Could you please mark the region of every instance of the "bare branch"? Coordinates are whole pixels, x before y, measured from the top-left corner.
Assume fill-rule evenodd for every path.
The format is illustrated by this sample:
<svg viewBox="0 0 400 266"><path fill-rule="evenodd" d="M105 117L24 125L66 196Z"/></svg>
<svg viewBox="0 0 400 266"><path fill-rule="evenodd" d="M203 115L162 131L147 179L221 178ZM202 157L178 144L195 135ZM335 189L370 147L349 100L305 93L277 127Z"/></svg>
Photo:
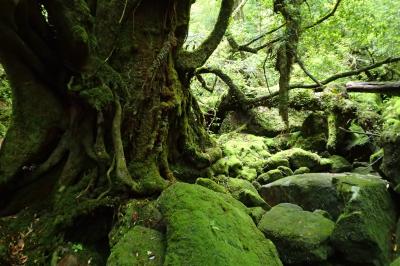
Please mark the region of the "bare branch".
<svg viewBox="0 0 400 266"><path fill-rule="evenodd" d="M338 8L342 0L337 0L337 1L335 5L331 11L327 14L312 24L308 26L305 27L305 30L312 28L320 24L329 18L334 15Z"/></svg>

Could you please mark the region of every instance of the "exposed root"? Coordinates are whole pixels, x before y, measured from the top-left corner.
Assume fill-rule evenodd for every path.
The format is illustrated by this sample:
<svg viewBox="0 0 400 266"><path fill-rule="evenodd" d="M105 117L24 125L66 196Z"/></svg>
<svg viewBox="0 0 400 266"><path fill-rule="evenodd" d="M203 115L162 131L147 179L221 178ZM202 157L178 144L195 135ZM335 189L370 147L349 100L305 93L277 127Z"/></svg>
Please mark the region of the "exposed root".
<svg viewBox="0 0 400 266"><path fill-rule="evenodd" d="M115 156L115 169L116 177L124 184L128 185L134 192L140 192L139 184L133 180L127 168L123 145L121 135L121 124L122 110L121 105L119 99L115 95L115 113L112 125L112 136L114 148Z"/></svg>

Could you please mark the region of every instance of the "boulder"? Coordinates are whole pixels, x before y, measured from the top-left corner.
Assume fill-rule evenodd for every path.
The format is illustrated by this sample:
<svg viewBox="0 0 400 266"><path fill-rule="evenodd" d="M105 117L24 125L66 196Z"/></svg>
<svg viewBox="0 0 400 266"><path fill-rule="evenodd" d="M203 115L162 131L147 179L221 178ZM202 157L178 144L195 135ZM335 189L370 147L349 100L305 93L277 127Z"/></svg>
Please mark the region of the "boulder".
<svg viewBox="0 0 400 266"><path fill-rule="evenodd" d="M227 189L224 186L220 185L214 181L210 179L206 178L200 178L196 179L196 184L197 184L212 190L216 192L224 193L228 193Z"/></svg>
<svg viewBox="0 0 400 266"><path fill-rule="evenodd" d="M338 155L334 155L330 157L329 158L329 159L331 163L331 167L330 172L335 173L337 173L348 172L352 170L352 165L343 157Z"/></svg>
<svg viewBox="0 0 400 266"><path fill-rule="evenodd" d="M238 200L248 207L262 207L265 209L270 209L270 207L263 199L259 194L255 187L248 181L246 180L235 178L229 178L227 182L227 188L228 190L234 198Z"/></svg>
<svg viewBox="0 0 400 266"><path fill-rule="evenodd" d="M317 174L313 173L287 177L263 186L260 191L262 197L273 206L283 202L288 202L297 204L309 211L319 209L327 211L337 221L331 239L334 249L340 252L349 264L361 264L388 265L391 251L391 232L395 226L396 211L390 194L387 189L389 187L387 182L373 175L360 175L352 173L340 174Z"/></svg>
<svg viewBox="0 0 400 266"><path fill-rule="evenodd" d="M182 183L176 183L165 190L158 200L160 209L164 217L166 229L166 245L164 265L191 265L195 266L206 265L267 265L271 266L282 265L275 247L271 241L265 238L257 228L248 214L245 206L228 195L214 192L201 186Z"/></svg>
<svg viewBox="0 0 400 266"><path fill-rule="evenodd" d="M269 170L268 172L264 173L259 176L258 175L257 181L261 184L267 184L275 181L280 179L284 177L284 176L280 170L279 169L275 169L273 170Z"/></svg>
<svg viewBox="0 0 400 266"><path fill-rule="evenodd" d="M107 261L107 266L122 266L159 265L163 265L164 257L165 243L163 234L156 230L155 230L141 226L135 226L126 233L123 236L113 247L110 255Z"/></svg>
<svg viewBox="0 0 400 266"><path fill-rule="evenodd" d="M307 264L325 261L332 251L328 244L328 240L334 228L334 222L326 218L322 214L305 211L299 206L288 203L281 203L273 208L264 215L258 225L258 227L265 235L265 236L273 241L277 247L280 257L285 264Z"/></svg>

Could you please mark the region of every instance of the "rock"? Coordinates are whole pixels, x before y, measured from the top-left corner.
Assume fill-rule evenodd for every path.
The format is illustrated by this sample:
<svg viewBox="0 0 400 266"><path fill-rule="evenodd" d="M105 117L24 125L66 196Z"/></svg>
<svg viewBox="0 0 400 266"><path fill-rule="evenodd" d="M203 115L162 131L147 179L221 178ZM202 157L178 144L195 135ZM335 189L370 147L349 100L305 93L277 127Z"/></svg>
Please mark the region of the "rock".
<svg viewBox="0 0 400 266"><path fill-rule="evenodd" d="M383 133L382 141L383 143L383 159L380 168L386 178L396 187L395 191L400 194L400 135L398 130L400 129L400 121L398 121L399 125L396 131L392 130L388 130Z"/></svg>
<svg viewBox="0 0 400 266"><path fill-rule="evenodd" d="M325 170L329 167L320 156L314 153L298 148L294 148L286 150L277 153L273 155L268 159L267 158L264 168L264 172L269 170L278 168L280 166L284 166L289 167L292 169L297 169L302 167L306 167L314 171L320 171Z"/></svg>
<svg viewBox="0 0 400 266"><path fill-rule="evenodd" d="M283 157L284 156L273 155L272 157L268 158L265 162L263 170L266 172L272 170L276 169L280 166L284 166L288 167L290 166L289 161L288 159Z"/></svg>
<svg viewBox="0 0 400 266"><path fill-rule="evenodd" d="M331 252L331 249L328 245L329 238L334 228L334 222L317 213L312 213L307 211L303 211L299 206L287 203L283 203L274 207L264 215L258 225L258 227L265 235L265 236L273 241L277 247L280 257L284 263L291 264L307 264L315 262L321 262L326 260Z"/></svg>
<svg viewBox="0 0 400 266"><path fill-rule="evenodd" d="M176 183L165 190L158 199L160 209L164 217L166 229L166 247L164 265L233 265L282 265L279 259L278 254L272 242L264 237L254 224L247 211L245 206L228 195L214 192L201 186L182 183Z"/></svg>
<svg viewBox="0 0 400 266"><path fill-rule="evenodd" d="M253 220L255 224L258 224L262 217L266 212L267 211L260 207L250 207L252 208L248 208L248 212L250 216Z"/></svg>
<svg viewBox="0 0 400 266"><path fill-rule="evenodd" d="M232 176L231 173L236 173L235 169L240 172L240 165L256 170L256 172L261 172L261 171L266 159L272 155L268 152L267 139L249 134L235 133L228 133L222 135L218 138L218 142L221 146L223 151L224 156L230 158L226 160L229 167L230 174L228 175ZM240 158L240 160L236 158Z"/></svg>
<svg viewBox="0 0 400 266"><path fill-rule="evenodd" d="M331 239L333 246L343 254L348 261L352 262L369 264L368 263L379 265L388 265L390 261L392 248L391 245L391 234L396 222L396 216L395 207L392 201L391 196L387 190L388 184L379 178L368 176L371 178L361 178L352 176L344 176L334 181L336 187L346 202L343 212L338 219L333 233Z"/></svg>
<svg viewBox="0 0 400 266"><path fill-rule="evenodd" d="M260 175L257 179L257 181L261 184L265 184L273 182L280 179L284 177L284 176L280 170L278 169L274 169Z"/></svg>
<svg viewBox="0 0 400 266"><path fill-rule="evenodd" d="M292 170L288 167L284 166L279 166L277 169L281 172L284 177L293 175L294 174Z"/></svg>
<svg viewBox="0 0 400 266"><path fill-rule="evenodd" d="M163 234L158 231L141 226L135 226L126 233L116 244L111 250L111 253L107 261L107 266L113 266L152 265L163 265L164 258L165 242Z"/></svg>
<svg viewBox="0 0 400 266"><path fill-rule="evenodd" d="M335 173L348 172L352 170L352 166L346 159L341 156L337 155L334 155L328 158L331 162L331 168L330 172Z"/></svg>
<svg viewBox="0 0 400 266"><path fill-rule="evenodd" d="M233 197L241 202L248 207L262 207L266 209L270 209L270 207L261 197L258 193L258 192L255 188L249 181L241 179L235 178L229 178L227 184L228 191L230 192Z"/></svg>
<svg viewBox="0 0 400 266"><path fill-rule="evenodd" d="M228 193L227 189L221 185L217 184L216 182L210 179L204 178L197 178L196 180L196 184L197 184L212 190L216 192L224 193Z"/></svg>
<svg viewBox="0 0 400 266"><path fill-rule="evenodd" d="M244 179L250 181L251 181L255 180L257 176L257 172L256 169L245 166L243 168L237 171L236 178Z"/></svg>
<svg viewBox="0 0 400 266"><path fill-rule="evenodd" d="M332 183L333 174L325 174L313 173L309 174L296 175L283 178L263 186L260 191L260 195L272 206L285 202L296 204L309 211L313 211L317 209L327 210L335 220L339 216L341 211L343 208L343 204L338 193Z"/></svg>
<svg viewBox="0 0 400 266"><path fill-rule="evenodd" d="M294 171L294 175L304 174L306 173L310 173L310 169L307 167L301 167L299 168Z"/></svg>
<svg viewBox="0 0 400 266"><path fill-rule="evenodd" d="M296 203L308 211L319 209L327 211L337 221L331 239L334 248L341 253L350 264L365 264L378 262L376 265L388 265L390 254L391 232L395 225L396 212L390 194L387 190L388 184L383 180L372 175L361 175L349 173L347 174L306 174L287 177L263 186L260 191L261 196L272 206L284 202Z"/></svg>

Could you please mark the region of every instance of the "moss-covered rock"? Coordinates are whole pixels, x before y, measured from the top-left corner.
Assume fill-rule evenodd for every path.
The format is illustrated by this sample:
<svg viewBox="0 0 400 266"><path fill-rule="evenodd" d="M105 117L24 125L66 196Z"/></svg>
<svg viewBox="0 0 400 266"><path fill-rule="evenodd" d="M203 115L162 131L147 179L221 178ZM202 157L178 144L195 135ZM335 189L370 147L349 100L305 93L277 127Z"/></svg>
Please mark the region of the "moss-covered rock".
<svg viewBox="0 0 400 266"><path fill-rule="evenodd" d="M307 167L301 167L299 168L294 171L294 175L304 174L306 173L310 173L311 170Z"/></svg>
<svg viewBox="0 0 400 266"><path fill-rule="evenodd" d="M290 165L289 161L287 158L274 154L276 155L274 155L266 160L264 166L264 171L267 172L267 171L276 169L280 166L282 166L289 167Z"/></svg>
<svg viewBox="0 0 400 266"><path fill-rule="evenodd" d="M267 184L275 181L280 179L284 177L284 176L280 170L279 169L275 169L273 170L269 170L268 172L264 173L259 176L258 175L257 181L261 184Z"/></svg>
<svg viewBox="0 0 400 266"><path fill-rule="evenodd" d="M197 184L212 190L216 192L224 193L228 193L227 189L224 186L220 185L214 181L210 179L204 178L200 178L196 179L196 184Z"/></svg>
<svg viewBox="0 0 400 266"><path fill-rule="evenodd" d="M158 200L160 208L165 220L167 245L164 265L191 265L195 266L208 265L225 265L281 265L277 252L272 242L266 239L256 227L247 212L245 206L228 195L214 192L201 186L181 183L176 183L164 191Z"/></svg>
<svg viewBox="0 0 400 266"><path fill-rule="evenodd" d="M287 177L263 186L260 191L262 197L273 206L280 203L287 202L297 204L309 211L320 209L327 211L337 222L331 239L334 244L334 248L344 254L345 259L351 263L382 265L388 265L390 253L390 236L395 224L396 211L389 192L387 191L388 183L374 175L360 175L349 173L347 174L306 174Z"/></svg>
<svg viewBox="0 0 400 266"><path fill-rule="evenodd" d="M123 235L123 236L112 249L109 257L107 263L108 266L122 266L163 265L165 245L164 237L163 234L158 231L148 228L140 226L135 226Z"/></svg>
<svg viewBox="0 0 400 266"><path fill-rule="evenodd" d="M343 254L347 260L351 262L380 265L389 265L392 250L391 245L391 234L396 222L396 211L389 192L387 191L388 185L382 180L371 176L363 178L356 176L350 175L341 177L333 181L335 186L346 203L343 212L339 217L336 223L331 239L333 246Z"/></svg>
<svg viewBox="0 0 400 266"><path fill-rule="evenodd" d="M252 135L248 134L236 133L229 133L222 135L218 138L218 142L221 146L225 157L236 157L236 163L238 162L237 158L240 158L241 165L254 169L260 173L264 164L265 160L271 156L268 150L267 141L265 138ZM231 167L230 170L233 170L235 164L231 163Z"/></svg>
<svg viewBox="0 0 400 266"><path fill-rule="evenodd" d="M288 167L284 166L279 166L277 169L281 172L284 177L293 175L294 174L292 170Z"/></svg>
<svg viewBox="0 0 400 266"><path fill-rule="evenodd" d="M245 205L249 207L262 207L266 209L269 209L270 207L261 197L258 193L258 192L250 182L246 180L235 178L229 178L227 182L227 188L233 197L241 202Z"/></svg>
<svg viewBox="0 0 400 266"><path fill-rule="evenodd" d="M277 168L280 166L284 166L289 167L292 169L297 169L301 167L307 167L314 171L319 171L326 170L327 166L322 164L322 158L317 154L298 148L294 148L286 150L277 153L270 157L265 163L264 167L264 171L266 171Z"/></svg>
<svg viewBox="0 0 400 266"><path fill-rule="evenodd" d="M352 170L352 165L343 157L338 155L334 155L328 158L331 162L331 168L330 172L336 173L347 172Z"/></svg>
<svg viewBox="0 0 400 266"><path fill-rule="evenodd" d="M253 220L255 224L258 224L261 219L266 212L266 210L261 207L252 207L248 208L248 213Z"/></svg>
<svg viewBox="0 0 400 266"><path fill-rule="evenodd" d="M291 264L296 264L318 262L325 261L331 252L331 249L328 245L328 240L334 228L334 222L317 213L312 213L307 211L303 211L299 206L287 203L283 203L274 207L264 215L258 225L258 227L265 235L265 236L273 241L277 247L280 257L284 263Z"/></svg>

